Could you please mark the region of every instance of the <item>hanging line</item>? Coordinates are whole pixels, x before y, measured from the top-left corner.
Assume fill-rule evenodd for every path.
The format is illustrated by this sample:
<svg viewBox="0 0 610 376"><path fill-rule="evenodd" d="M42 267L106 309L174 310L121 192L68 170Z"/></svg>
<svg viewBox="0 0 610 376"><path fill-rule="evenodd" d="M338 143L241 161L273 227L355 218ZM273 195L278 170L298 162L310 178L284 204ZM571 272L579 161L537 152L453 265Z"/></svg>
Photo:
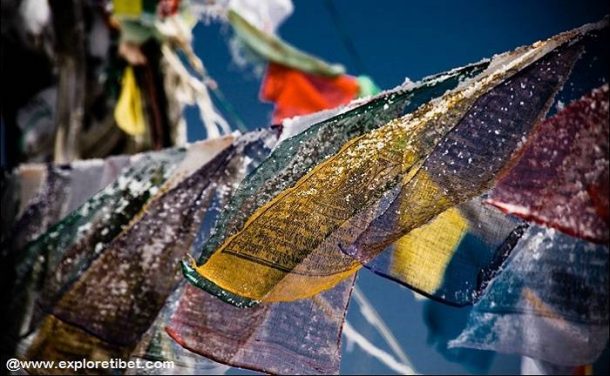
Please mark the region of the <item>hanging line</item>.
<svg viewBox="0 0 610 376"><path fill-rule="evenodd" d="M209 75L201 59L197 56L189 45L187 48L182 47L189 63L202 78L204 84L210 91L213 97L218 103L224 112L231 117L233 122L241 132L247 132L248 129L237 111L231 103L227 100L216 81Z"/></svg>
<svg viewBox="0 0 610 376"><path fill-rule="evenodd" d="M382 337L402 363L411 369L415 369L414 368L398 341L373 305L359 288L354 284L352 295L360 307L360 311L368 323L373 326Z"/></svg>
<svg viewBox="0 0 610 376"><path fill-rule="evenodd" d="M185 55L186 59L191 67L201 76L202 82L211 93L212 97L216 100L224 112L231 117L233 122L241 132L247 132L248 130L244 122L232 104L227 100L216 81L209 75L200 57L196 55L190 43L186 42L187 38L183 37L180 46ZM175 19L172 19L172 22L176 23ZM178 26L177 30L181 30Z"/></svg>
<svg viewBox="0 0 610 376"><path fill-rule="evenodd" d="M352 39L341 21L341 17L335 5L332 0L326 0L325 2L326 8L328 11L332 21L345 47L359 74L365 74L369 71L365 67L363 61L354 44Z"/></svg>
<svg viewBox="0 0 610 376"><path fill-rule="evenodd" d="M211 88L211 93L214 98L219 104L223 111L231 117L233 122L237 127L241 131L245 133L248 129L240 116L234 107L226 98L223 93L217 85L215 88Z"/></svg>
<svg viewBox="0 0 610 376"><path fill-rule="evenodd" d="M196 56L192 48L183 48L190 64L201 76L205 85L210 91L213 97L218 103L224 112L231 117L233 122L241 132L247 132L248 129L240 116L232 104L227 100L216 81L208 74L207 70L198 56Z"/></svg>

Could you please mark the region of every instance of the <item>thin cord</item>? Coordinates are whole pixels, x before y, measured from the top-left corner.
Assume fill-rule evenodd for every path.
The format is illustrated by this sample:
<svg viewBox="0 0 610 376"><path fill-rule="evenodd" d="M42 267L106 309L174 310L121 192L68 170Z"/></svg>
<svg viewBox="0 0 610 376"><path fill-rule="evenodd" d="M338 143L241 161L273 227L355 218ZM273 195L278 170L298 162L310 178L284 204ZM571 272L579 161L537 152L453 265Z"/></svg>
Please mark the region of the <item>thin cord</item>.
<svg viewBox="0 0 610 376"><path fill-rule="evenodd" d="M348 321L344 321L343 333L348 341L352 341L368 354L375 358L394 371L400 374L409 375L415 375L416 373L410 365L401 363L400 360L396 360L392 355L379 348L376 346L364 336L354 329Z"/></svg>
<svg viewBox="0 0 610 376"><path fill-rule="evenodd" d="M339 13L332 0L326 0L325 4L330 16L333 23L344 45L358 72L358 73L363 74L369 72L366 69L362 59L355 46L352 39L341 21Z"/></svg>
<svg viewBox="0 0 610 376"><path fill-rule="evenodd" d="M372 304L369 301L361 290L356 286L354 286L352 295L360 306L361 313L370 324L373 325L378 332L400 360L402 362L408 367L413 368L413 367L408 357L400 345L399 342L388 327Z"/></svg>
<svg viewBox="0 0 610 376"><path fill-rule="evenodd" d="M234 123L240 131L245 132L249 131L245 125L240 116L231 103L227 100L222 92L219 87L215 87L217 88L211 89L212 96L216 99L220 106L232 119Z"/></svg>

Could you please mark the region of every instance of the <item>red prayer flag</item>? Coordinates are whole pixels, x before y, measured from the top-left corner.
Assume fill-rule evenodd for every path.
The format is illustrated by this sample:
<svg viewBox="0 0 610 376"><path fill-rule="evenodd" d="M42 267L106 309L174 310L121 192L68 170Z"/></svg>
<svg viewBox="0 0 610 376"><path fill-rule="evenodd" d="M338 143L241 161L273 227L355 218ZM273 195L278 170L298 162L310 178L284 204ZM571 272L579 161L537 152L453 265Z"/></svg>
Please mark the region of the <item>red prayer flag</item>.
<svg viewBox="0 0 610 376"><path fill-rule="evenodd" d="M283 119L295 116L308 114L326 109L334 108L347 103L356 98L359 92L359 86L356 78L346 75L341 75L334 77L329 77L311 74L270 62L261 87L260 96L261 100L275 103L275 107L272 120L274 124L280 123Z"/></svg>

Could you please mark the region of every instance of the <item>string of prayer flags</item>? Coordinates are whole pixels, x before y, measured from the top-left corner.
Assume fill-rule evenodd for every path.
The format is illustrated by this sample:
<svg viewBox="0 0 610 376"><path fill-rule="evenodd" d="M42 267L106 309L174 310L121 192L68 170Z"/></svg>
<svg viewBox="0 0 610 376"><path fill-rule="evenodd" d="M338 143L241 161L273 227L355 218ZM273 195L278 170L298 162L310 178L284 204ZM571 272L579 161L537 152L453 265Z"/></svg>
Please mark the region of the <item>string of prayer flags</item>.
<svg viewBox="0 0 610 376"><path fill-rule="evenodd" d="M342 328L349 339L394 369L412 372L409 360L364 296L353 288L357 270L364 267L432 299L453 306L471 305L468 323L450 347L522 354L551 369L570 369L594 362L608 342L608 84L603 85L542 121L584 50L600 43L599 32L607 36L607 19L483 61L403 85L375 96L351 101L359 85L348 80L349 91L338 108L282 120L281 126L217 138L178 149L61 166L49 165L25 166L2 184L3 215L10 212L16 219L2 219L2 278L8 280L2 312L2 352L23 360L68 361L121 359L174 361L174 371L222 373L232 366L273 374L333 374L339 371ZM234 0L228 12L255 39L271 57L287 46L273 46L277 24L292 11L290 0L276 0L259 9L271 14L247 14L258 6L252 0ZM284 64L270 59L270 70L289 75L296 74L315 89L344 78L329 65L293 50ZM377 329L399 360L375 346L344 321L352 290L366 320ZM437 350L461 332L462 323L448 331L450 321L439 323L452 310L427 311ZM144 1L131 4L123 3L121 12L146 13ZM162 12L175 13L178 2L167 2L153 7ZM58 370L31 366L26 373L50 373ZM111 373L138 372L117 367L103 371ZM444 356L457 361L465 354L445 352ZM490 357L471 365L487 368ZM328 106L315 104L304 113ZM310 90L302 87L289 95Z"/></svg>
<svg viewBox="0 0 610 376"><path fill-rule="evenodd" d="M235 193L222 215L214 232L203 248L199 261L202 264L217 248L223 240L236 233L254 211L267 203L280 192L295 183L316 165L339 150L349 139L366 133L397 117L402 113L410 113L429 100L442 95L445 91L453 88L462 81L480 72L487 67L487 61L479 64L456 69L447 73L426 78L422 82L383 93L360 106L326 119L317 119L317 123L311 124L302 132L279 144L270 156L251 174L247 176ZM184 265L188 275L195 275L188 273L188 265Z"/></svg>
<svg viewBox="0 0 610 376"><path fill-rule="evenodd" d="M3 333L3 342L15 344L20 337L30 332L34 303L44 282L56 280L69 281L76 277L89 261L95 258L108 242L113 239L143 206L157 191L162 183L168 178L172 170L184 155L183 150L171 150L163 152L144 154L135 161L119 175L116 181L96 194L64 219L53 226L44 234L28 244L26 248L14 253L3 266L9 271L12 281L6 290L7 302L3 309L3 325L7 326ZM56 269L64 257L70 260L68 269L59 269L63 274L56 274Z"/></svg>
<svg viewBox="0 0 610 376"><path fill-rule="evenodd" d="M50 315L45 316L43 323L53 327L70 328L68 338L63 338L52 329L40 332L40 337L34 338L34 343L45 344L35 352L49 357L67 341L71 343L98 341L105 343L112 353L134 350L180 280L178 261L191 246L213 205L222 205L226 198L248 170L248 165L257 163L266 156L275 137L269 129L243 136L230 146L226 147L207 163L151 200L126 228L107 245L103 251L74 282L62 287L63 292L57 301L50 304ZM87 351L87 346L83 346L83 351ZM83 353L85 357L92 355Z"/></svg>
<svg viewBox="0 0 610 376"><path fill-rule="evenodd" d="M458 88L406 115L364 135L352 139L336 154L326 160L255 212L239 232L227 239L204 263L183 263L187 279L225 300L240 305L252 305L260 301L288 301L310 297L335 285L359 269L360 263L368 261L404 234L422 225L441 212L488 190L496 174L508 161L521 140L544 114L580 53L580 46L572 44L586 33L587 29L575 30L495 58L485 72L461 84Z"/></svg>

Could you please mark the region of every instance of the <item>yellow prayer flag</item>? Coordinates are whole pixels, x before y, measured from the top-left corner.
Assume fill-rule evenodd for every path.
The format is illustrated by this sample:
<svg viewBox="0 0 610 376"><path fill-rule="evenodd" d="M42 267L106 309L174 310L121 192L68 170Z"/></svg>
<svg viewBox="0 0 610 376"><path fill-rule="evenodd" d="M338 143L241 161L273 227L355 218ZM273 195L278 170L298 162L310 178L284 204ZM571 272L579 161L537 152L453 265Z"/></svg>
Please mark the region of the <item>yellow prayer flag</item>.
<svg viewBox="0 0 610 376"><path fill-rule="evenodd" d="M116 121L119 127L128 134L132 136L138 136L144 134L145 130L145 123L143 111L143 105L140 90L137 85L132 67L128 66L125 70L123 75L121 92L115 108L114 115Z"/></svg>

